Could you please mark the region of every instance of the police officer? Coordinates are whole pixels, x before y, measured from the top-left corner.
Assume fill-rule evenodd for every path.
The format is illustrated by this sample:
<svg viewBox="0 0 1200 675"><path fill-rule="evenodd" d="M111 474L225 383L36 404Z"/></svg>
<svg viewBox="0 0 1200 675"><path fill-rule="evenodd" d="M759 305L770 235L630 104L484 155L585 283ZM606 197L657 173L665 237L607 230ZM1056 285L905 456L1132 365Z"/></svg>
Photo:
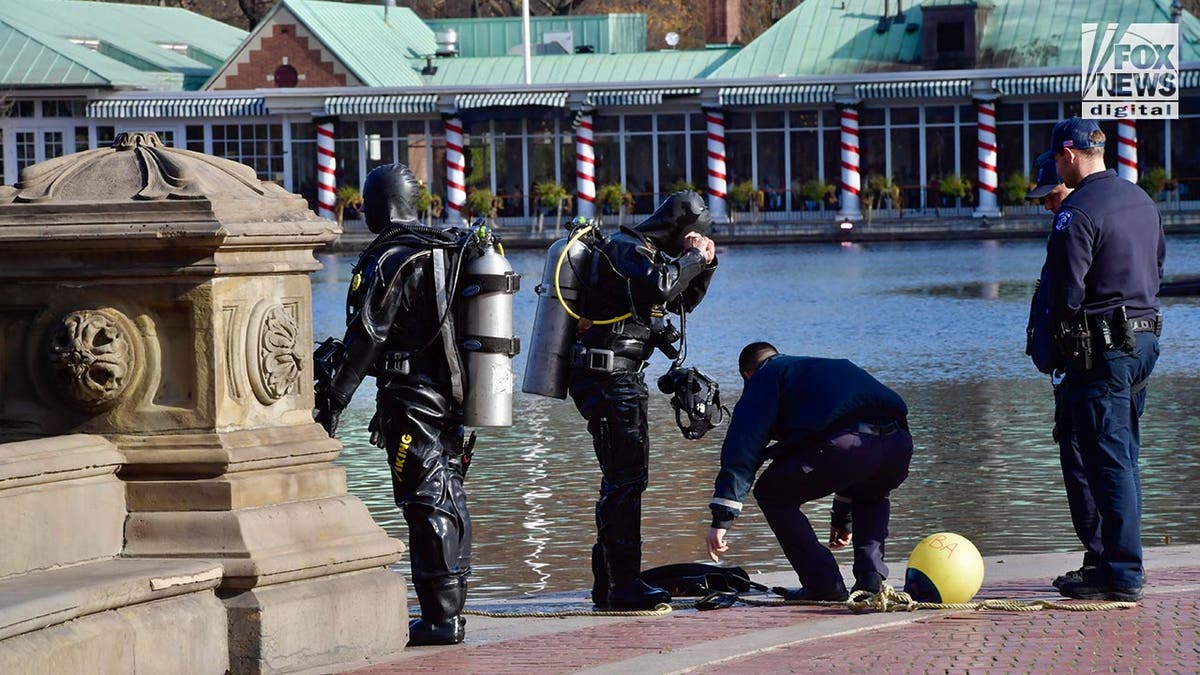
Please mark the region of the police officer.
<svg viewBox="0 0 1200 675"><path fill-rule="evenodd" d="M680 335L663 317L669 313L681 314L692 311L704 297L717 264L714 244L707 236L712 221L700 194L686 191L671 194L651 216L635 227L624 227L606 239L594 255L587 277L584 316L600 320L629 315L616 323L581 324L569 378L569 391L576 406L587 422L602 475L599 498L595 507L597 542L592 551L593 601L597 607L642 609L670 600L669 593L640 581L641 549L641 497L648 483L649 441L647 419L648 392L642 372L655 347L671 354Z"/></svg>
<svg viewBox="0 0 1200 675"><path fill-rule="evenodd" d="M800 506L836 492L831 520L829 548L839 548L853 542L855 589L877 594L888 574L884 559L890 507L889 494L906 479L913 448L907 425L907 408L900 396L849 360L780 355L770 343L755 341L741 351L738 368L746 382L722 446L721 463L710 507L713 519L705 542L710 556L716 563L719 553L729 550L724 538L734 519L740 515L746 493L754 486L754 494L764 516L801 581L802 589L775 589L793 600L842 601L849 597L833 554L821 544ZM772 462L755 483L757 471L769 458Z"/></svg>
<svg viewBox="0 0 1200 675"><path fill-rule="evenodd" d="M1036 289L1027 330L1027 354L1034 356L1034 341L1038 343L1035 365L1053 377L1055 403L1053 436L1060 449L1060 461L1069 510L1075 532L1084 548L1083 562L1081 567L1057 576L1051 583L1057 589L1067 582L1080 580L1085 572L1096 569L1099 563L1102 546L1099 515L1088 487L1077 438L1072 429L1064 400L1063 363L1049 329L1048 284L1044 266ZM1063 201L1073 191L1064 185L1057 173L1052 153L1044 152L1035 160L1034 169L1037 185L1025 195L1027 200L1042 199L1044 208L1053 215L1057 213Z"/></svg>
<svg viewBox="0 0 1200 675"><path fill-rule="evenodd" d="M454 332L452 277L467 252L457 231L432 229L419 223L417 205L419 185L409 167L394 163L370 171L363 185L363 209L367 227L379 236L361 253L350 285L344 361L327 387L317 393L315 418L333 436L340 414L365 376L374 374L377 384L377 413L371 424L372 439L386 448L395 500L407 521L413 585L421 608L421 618L410 622L410 645L455 644L464 639L465 619L460 616L465 602L470 564L471 526L463 486L465 463L461 379L462 365L453 340L443 339Z"/></svg>
<svg viewBox="0 0 1200 675"><path fill-rule="evenodd" d="M1095 122L1074 117L1058 122L1052 130L1050 151L1065 186L1074 190L1061 204L1048 243L1046 269L1048 315L1058 331L1066 371L1063 394L1066 413L1077 441L1088 488L1099 517L1101 546L1097 568L1084 568L1077 579L1068 579L1058 587L1062 594L1071 598L1134 601L1141 599L1144 575L1140 537L1141 495L1138 462L1140 447L1139 418L1144 408L1147 381L1158 358L1161 321L1157 297L1165 252L1165 240L1157 208L1144 191L1105 168L1103 154L1106 137Z"/></svg>

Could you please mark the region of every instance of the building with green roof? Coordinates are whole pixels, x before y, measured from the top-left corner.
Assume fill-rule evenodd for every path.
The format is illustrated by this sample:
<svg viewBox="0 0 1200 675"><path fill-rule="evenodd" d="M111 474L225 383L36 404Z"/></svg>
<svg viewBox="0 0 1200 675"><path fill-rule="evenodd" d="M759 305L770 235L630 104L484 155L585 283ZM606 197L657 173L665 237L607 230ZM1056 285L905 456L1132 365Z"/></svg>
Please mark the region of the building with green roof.
<svg viewBox="0 0 1200 675"><path fill-rule="evenodd" d="M281 0L249 34L233 31L219 62L198 57L216 49L190 46L152 70L146 48L125 47L107 71L84 60L89 47L73 42L48 11L24 9L19 41L53 44L40 59L14 49L4 83L14 108L24 109L53 98L59 133L76 137L79 148L104 142L119 130L150 127L172 144L230 157L308 197L315 208L340 184L357 185L371 167L404 160L448 203L470 190L487 188L503 199L502 216L526 221L540 208L529 196L537 182L552 180L575 188L577 210L594 214L593 193L608 183L634 195L637 212L645 212L670 191L686 184L706 188L715 213L759 207L765 220L857 218L866 206L899 206L918 213L992 215L1024 208L1011 202L1054 121L1081 112L1082 23L1159 23L1179 26L1176 118L1105 124L1111 138L1109 164L1138 171L1160 166L1176 178L1185 194L1200 190L1200 161L1183 150L1200 128L1200 23L1167 0L1040 3L1032 0L964 0L803 2L755 40L740 48L730 39L704 50L645 51L644 16L534 18L528 74L514 18L423 21L409 9L329 0ZM69 150L72 144L21 135L11 117L4 120L3 174L7 182L29 161ZM318 138L328 138L337 164L333 186L318 183ZM967 198L946 198L938 186L960 176L974 185ZM458 177L452 170L459 131L470 172ZM35 74L49 88L28 95L15 81ZM30 0L23 8L78 5L66 0ZM1118 161L1116 147L1136 148L1137 159ZM143 44L177 44L166 30ZM899 187L899 205L882 185ZM731 199L758 192L751 205ZM199 92L185 85L204 76Z"/></svg>

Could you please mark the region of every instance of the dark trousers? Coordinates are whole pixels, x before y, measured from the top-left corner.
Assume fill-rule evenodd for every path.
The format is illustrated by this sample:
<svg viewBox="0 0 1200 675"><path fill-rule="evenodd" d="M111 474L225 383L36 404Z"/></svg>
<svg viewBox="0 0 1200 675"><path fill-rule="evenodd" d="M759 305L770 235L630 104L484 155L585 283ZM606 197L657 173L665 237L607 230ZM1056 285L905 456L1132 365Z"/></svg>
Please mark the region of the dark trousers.
<svg viewBox="0 0 1200 675"><path fill-rule="evenodd" d="M1071 422L1065 398L1066 387L1061 383L1055 389L1055 419L1054 436L1059 446L1061 467L1069 510L1074 530L1084 549L1083 565L1087 567L1098 566L1101 562L1103 547L1099 515L1089 487L1077 436Z"/></svg>
<svg viewBox="0 0 1200 675"><path fill-rule="evenodd" d="M1102 545L1100 568L1106 582L1113 588L1139 588L1143 585L1142 552L1140 536L1141 506L1141 489L1138 462L1140 451L1139 417L1144 409L1146 391L1143 384L1152 372L1159 354L1158 337L1149 332L1137 334L1136 348L1131 354L1117 349L1098 354L1098 363L1090 370L1083 372L1069 372L1066 379L1066 403L1079 444L1080 455L1090 492L1099 515Z"/></svg>
<svg viewBox="0 0 1200 675"><path fill-rule="evenodd" d="M885 436L844 432L835 433L821 444L781 452L759 478L754 488L754 495L768 523L797 574L803 587L822 592L834 588L842 579L832 552L821 542L800 507L807 502L822 498L835 492L852 499L854 577L865 583L873 583L875 573L886 579L888 571L883 559L890 512L889 493L906 479L912 454L912 438L902 429Z"/></svg>
<svg viewBox="0 0 1200 675"><path fill-rule="evenodd" d="M640 573L641 555L641 501L648 482L649 440L647 418L648 391L641 373L581 373L573 374L570 393L581 414L588 422L588 430L592 437L595 455L601 470L599 497L595 505L597 540L596 554L602 557L593 567L597 574L607 571L611 585L619 586L633 580Z"/></svg>
<svg viewBox="0 0 1200 675"><path fill-rule="evenodd" d="M388 389L380 389L377 401L381 430L387 451L395 501L403 513L409 529L409 552L414 588L421 597L424 588L441 588L454 579L464 580L470 571L471 551L471 526L461 472L463 429L452 412L451 402L446 397L428 386L391 384Z"/></svg>

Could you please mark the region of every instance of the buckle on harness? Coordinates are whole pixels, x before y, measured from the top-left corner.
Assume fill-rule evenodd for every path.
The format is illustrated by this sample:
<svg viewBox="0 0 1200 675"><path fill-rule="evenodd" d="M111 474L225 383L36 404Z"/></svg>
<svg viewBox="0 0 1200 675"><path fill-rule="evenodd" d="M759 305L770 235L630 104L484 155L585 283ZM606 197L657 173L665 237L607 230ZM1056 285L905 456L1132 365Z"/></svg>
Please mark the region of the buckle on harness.
<svg viewBox="0 0 1200 675"><path fill-rule="evenodd" d="M410 353L401 351L389 351L384 353L382 361L382 371L389 374L401 375L405 375L409 374L409 361Z"/></svg>
<svg viewBox="0 0 1200 675"><path fill-rule="evenodd" d="M571 360L572 366L595 372L602 372L609 373L614 371L614 351L609 349L589 348L577 344L573 346Z"/></svg>

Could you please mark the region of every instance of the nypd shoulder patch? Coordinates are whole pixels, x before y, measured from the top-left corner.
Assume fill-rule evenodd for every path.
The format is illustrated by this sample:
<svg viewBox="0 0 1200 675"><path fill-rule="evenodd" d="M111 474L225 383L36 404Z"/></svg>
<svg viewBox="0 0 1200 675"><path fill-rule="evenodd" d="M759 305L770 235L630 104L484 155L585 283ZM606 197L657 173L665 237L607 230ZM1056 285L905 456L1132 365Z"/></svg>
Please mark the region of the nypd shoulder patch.
<svg viewBox="0 0 1200 675"><path fill-rule="evenodd" d="M1056 217L1054 225L1055 230L1062 231L1067 229L1072 219L1072 211L1062 211Z"/></svg>

